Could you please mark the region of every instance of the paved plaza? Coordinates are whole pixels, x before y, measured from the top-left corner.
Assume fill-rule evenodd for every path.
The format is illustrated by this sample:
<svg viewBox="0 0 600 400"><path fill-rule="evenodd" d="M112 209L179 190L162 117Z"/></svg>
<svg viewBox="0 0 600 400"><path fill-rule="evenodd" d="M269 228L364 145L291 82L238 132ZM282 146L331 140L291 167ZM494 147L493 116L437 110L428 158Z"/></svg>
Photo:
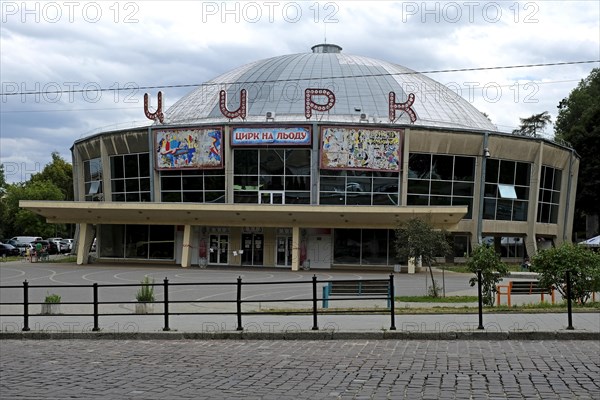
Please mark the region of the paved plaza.
<svg viewBox="0 0 600 400"><path fill-rule="evenodd" d="M125 305L120 306L125 315L100 317L101 332L91 332L92 322L89 316L31 316L31 332L21 332L23 317L2 317L0 339L0 399L385 399L600 399L600 315L596 313L574 313L573 320L574 330L567 330L567 315L562 313L524 314L483 314L484 330L477 330L478 314L411 314L404 309L411 305L397 304L396 331L390 331L390 317L384 313L371 315L319 315L319 330L313 332L311 315L243 315L243 332L237 332L235 315L171 315L171 332L162 332L164 321L161 315L137 316ZM0 265L0 280L3 285L20 285L25 278L33 285L63 285L99 283L137 283L146 274L176 282L218 282L234 280L239 276L248 281L306 280L316 274L319 280L385 278L385 273L359 274L350 272L308 271L193 269L99 265L85 266L45 264L7 263ZM292 289L272 284L245 291L247 299L262 299L275 291L287 301L307 296L303 286ZM422 295L427 274L395 274L395 285L405 294ZM473 294L465 274L445 273L447 294ZM217 299L231 295L231 289L212 285L197 296L203 299ZM61 293L71 301L84 301L88 293L71 289ZM11 301L15 294L0 293L3 302ZM172 298L190 295L183 289L174 292ZM284 300L278 307L291 305ZM121 295L110 292L116 299Z"/></svg>
<svg viewBox="0 0 600 400"><path fill-rule="evenodd" d="M135 341L61 340L57 341L3 340L0 344L0 398L5 399L251 399L583 399L600 399L600 344L595 341L506 341L341 340L319 341L171 340Z"/></svg>

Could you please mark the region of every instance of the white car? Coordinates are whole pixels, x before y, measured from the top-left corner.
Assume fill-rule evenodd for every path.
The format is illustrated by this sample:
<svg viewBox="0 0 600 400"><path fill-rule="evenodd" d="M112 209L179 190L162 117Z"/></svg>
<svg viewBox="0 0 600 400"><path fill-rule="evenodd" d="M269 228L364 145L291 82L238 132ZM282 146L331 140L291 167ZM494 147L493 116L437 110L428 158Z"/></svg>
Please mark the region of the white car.
<svg viewBox="0 0 600 400"><path fill-rule="evenodd" d="M59 244L59 249L60 253L68 253L72 252L73 248L74 239L62 239Z"/></svg>

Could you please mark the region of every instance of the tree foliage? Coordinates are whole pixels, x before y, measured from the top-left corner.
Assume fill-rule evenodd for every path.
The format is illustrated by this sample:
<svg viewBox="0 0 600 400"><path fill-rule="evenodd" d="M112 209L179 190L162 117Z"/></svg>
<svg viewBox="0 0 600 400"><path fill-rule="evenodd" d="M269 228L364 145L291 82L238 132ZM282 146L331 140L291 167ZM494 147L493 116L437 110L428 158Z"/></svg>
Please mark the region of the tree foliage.
<svg viewBox="0 0 600 400"><path fill-rule="evenodd" d="M438 297L438 288L433 276L432 266L435 262L437 256L445 256L450 253L451 248L446 238L446 233L442 231L437 231L430 223L414 217L396 229L396 239L395 246L398 257L402 259L418 258L421 257L422 262L428 266L432 281L431 293L434 297Z"/></svg>
<svg viewBox="0 0 600 400"><path fill-rule="evenodd" d="M64 201L71 201L74 199L73 182L73 174L72 165L64 160L57 151L51 154L52 162L46 165L42 171L32 176L30 182L40 182L44 181L51 182L60 189L64 196Z"/></svg>
<svg viewBox="0 0 600 400"><path fill-rule="evenodd" d="M67 234L66 226L62 224L48 224L43 217L29 211L20 209L19 200L73 200L72 166L63 159L55 151L52 155L52 162L46 165L40 173L34 174L27 182L7 183L5 179L4 168L0 166L0 237L8 237L19 235L26 235L46 237Z"/></svg>
<svg viewBox="0 0 600 400"><path fill-rule="evenodd" d="M582 304L586 303L593 292L600 291L600 253L597 253L583 246L566 243L554 248L547 249L539 252L532 258L532 270L540 274L539 282L541 286L548 287L554 286L561 294L564 299L567 299L566 284L566 272L570 270L571 286L571 299L576 300Z"/></svg>
<svg viewBox="0 0 600 400"><path fill-rule="evenodd" d="M575 150L581 158L577 188L576 209L582 211L588 215L600 214L600 160L600 115L600 68L595 68L591 72L558 106L559 110L555 125L555 136L569 143Z"/></svg>
<svg viewBox="0 0 600 400"><path fill-rule="evenodd" d="M492 246L486 245L479 245L474 248L467 260L467 266L469 270L475 274L480 270L482 274L482 298L485 305L493 306L495 302L496 287L502 278L508 274L508 266L502 262L500 257ZM474 287L477 283L477 275L469 280L469 284Z"/></svg>
<svg viewBox="0 0 600 400"><path fill-rule="evenodd" d="M511 133L515 134L532 137L536 137L544 131L547 125L551 123L551 117L546 110L539 114L535 114L527 118L520 118L521 123L520 127Z"/></svg>

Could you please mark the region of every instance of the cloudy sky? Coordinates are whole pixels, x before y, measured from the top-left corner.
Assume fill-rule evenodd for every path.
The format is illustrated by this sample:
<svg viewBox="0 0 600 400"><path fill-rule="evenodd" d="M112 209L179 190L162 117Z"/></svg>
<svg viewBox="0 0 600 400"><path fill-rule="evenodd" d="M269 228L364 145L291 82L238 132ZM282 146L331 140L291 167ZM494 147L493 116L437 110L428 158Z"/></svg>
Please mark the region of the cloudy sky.
<svg viewBox="0 0 600 400"><path fill-rule="evenodd" d="M511 131L519 125L519 118L546 111L555 119L558 103L600 62L600 1L458 1L454 2L394 1L111 1L1 2L0 65L0 161L10 182L25 181L50 161L52 152L57 151L70 162L70 148L75 140L102 130L149 123L143 112L143 94L148 91L155 100L158 89L163 91L167 108L195 86L245 63L285 54L309 52L312 45L325 42L341 45L344 53L362 55L392 62L420 71L430 71L560 63L573 64L474 71L427 73L430 77L451 87L481 111L487 114L500 131Z"/></svg>

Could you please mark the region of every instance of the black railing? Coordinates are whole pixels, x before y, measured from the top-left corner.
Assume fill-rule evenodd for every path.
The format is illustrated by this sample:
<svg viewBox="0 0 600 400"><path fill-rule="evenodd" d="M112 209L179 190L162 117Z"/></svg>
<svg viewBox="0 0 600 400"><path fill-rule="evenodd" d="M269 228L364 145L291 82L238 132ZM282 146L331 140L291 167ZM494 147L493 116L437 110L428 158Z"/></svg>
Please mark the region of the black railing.
<svg viewBox="0 0 600 400"><path fill-rule="evenodd" d="M162 283L116 284L102 284L96 283L85 285L31 285L28 281L24 281L22 285L0 286L0 290L6 297L6 289L23 290L22 302L0 302L0 306L22 306L22 313L14 314L0 313L0 317L23 317L23 331L30 331L29 321L31 317L47 316L44 314L30 314L30 306L47 304L43 302L30 302L30 291L34 289L55 289L59 288L80 289L92 289L86 292L91 294L91 301L75 302L60 302L61 305L92 306L92 313L80 313L82 312L53 314L57 317L66 316L89 317L93 319L93 326L92 331L100 331L99 316L164 315L164 322L163 331L170 331L170 315L235 315L237 319L237 331L243 331L242 316L247 315L271 315L312 314L313 323L312 330L318 330L318 314L325 314L380 313L384 310L390 314L390 330L396 330L395 321L394 298L394 277L391 273L388 279L364 279L359 282L370 283L387 284L389 289L387 294L380 294L355 296L351 294L335 297L336 301L386 300L388 305L387 309L378 310L353 308L332 310L318 308L317 303L325 299L317 297L317 287L319 283L324 284L331 282L356 282L356 280L337 280L319 281L314 274L311 280L299 281L261 281L243 282L242 278L238 277L236 282L206 282L184 283L170 283L167 277ZM122 312L100 313L100 305L112 305L139 304L139 301L100 301L101 289L116 288L134 287L138 288L143 286L162 287L163 291L163 299L149 304L163 304L162 312L151 312L143 314L135 314L131 312ZM274 285L295 285L304 284L312 286L312 294L311 298L279 299L263 298L255 300L242 297L243 288L247 286ZM192 287L195 286L234 286L236 295L235 299L213 300L184 299L176 300L169 298L169 289L175 287ZM170 305L182 304L215 303L235 304L235 312L229 311L196 312L172 311ZM312 307L301 309L242 311L242 305L253 303L276 303L278 302L292 303L297 302L311 302Z"/></svg>

